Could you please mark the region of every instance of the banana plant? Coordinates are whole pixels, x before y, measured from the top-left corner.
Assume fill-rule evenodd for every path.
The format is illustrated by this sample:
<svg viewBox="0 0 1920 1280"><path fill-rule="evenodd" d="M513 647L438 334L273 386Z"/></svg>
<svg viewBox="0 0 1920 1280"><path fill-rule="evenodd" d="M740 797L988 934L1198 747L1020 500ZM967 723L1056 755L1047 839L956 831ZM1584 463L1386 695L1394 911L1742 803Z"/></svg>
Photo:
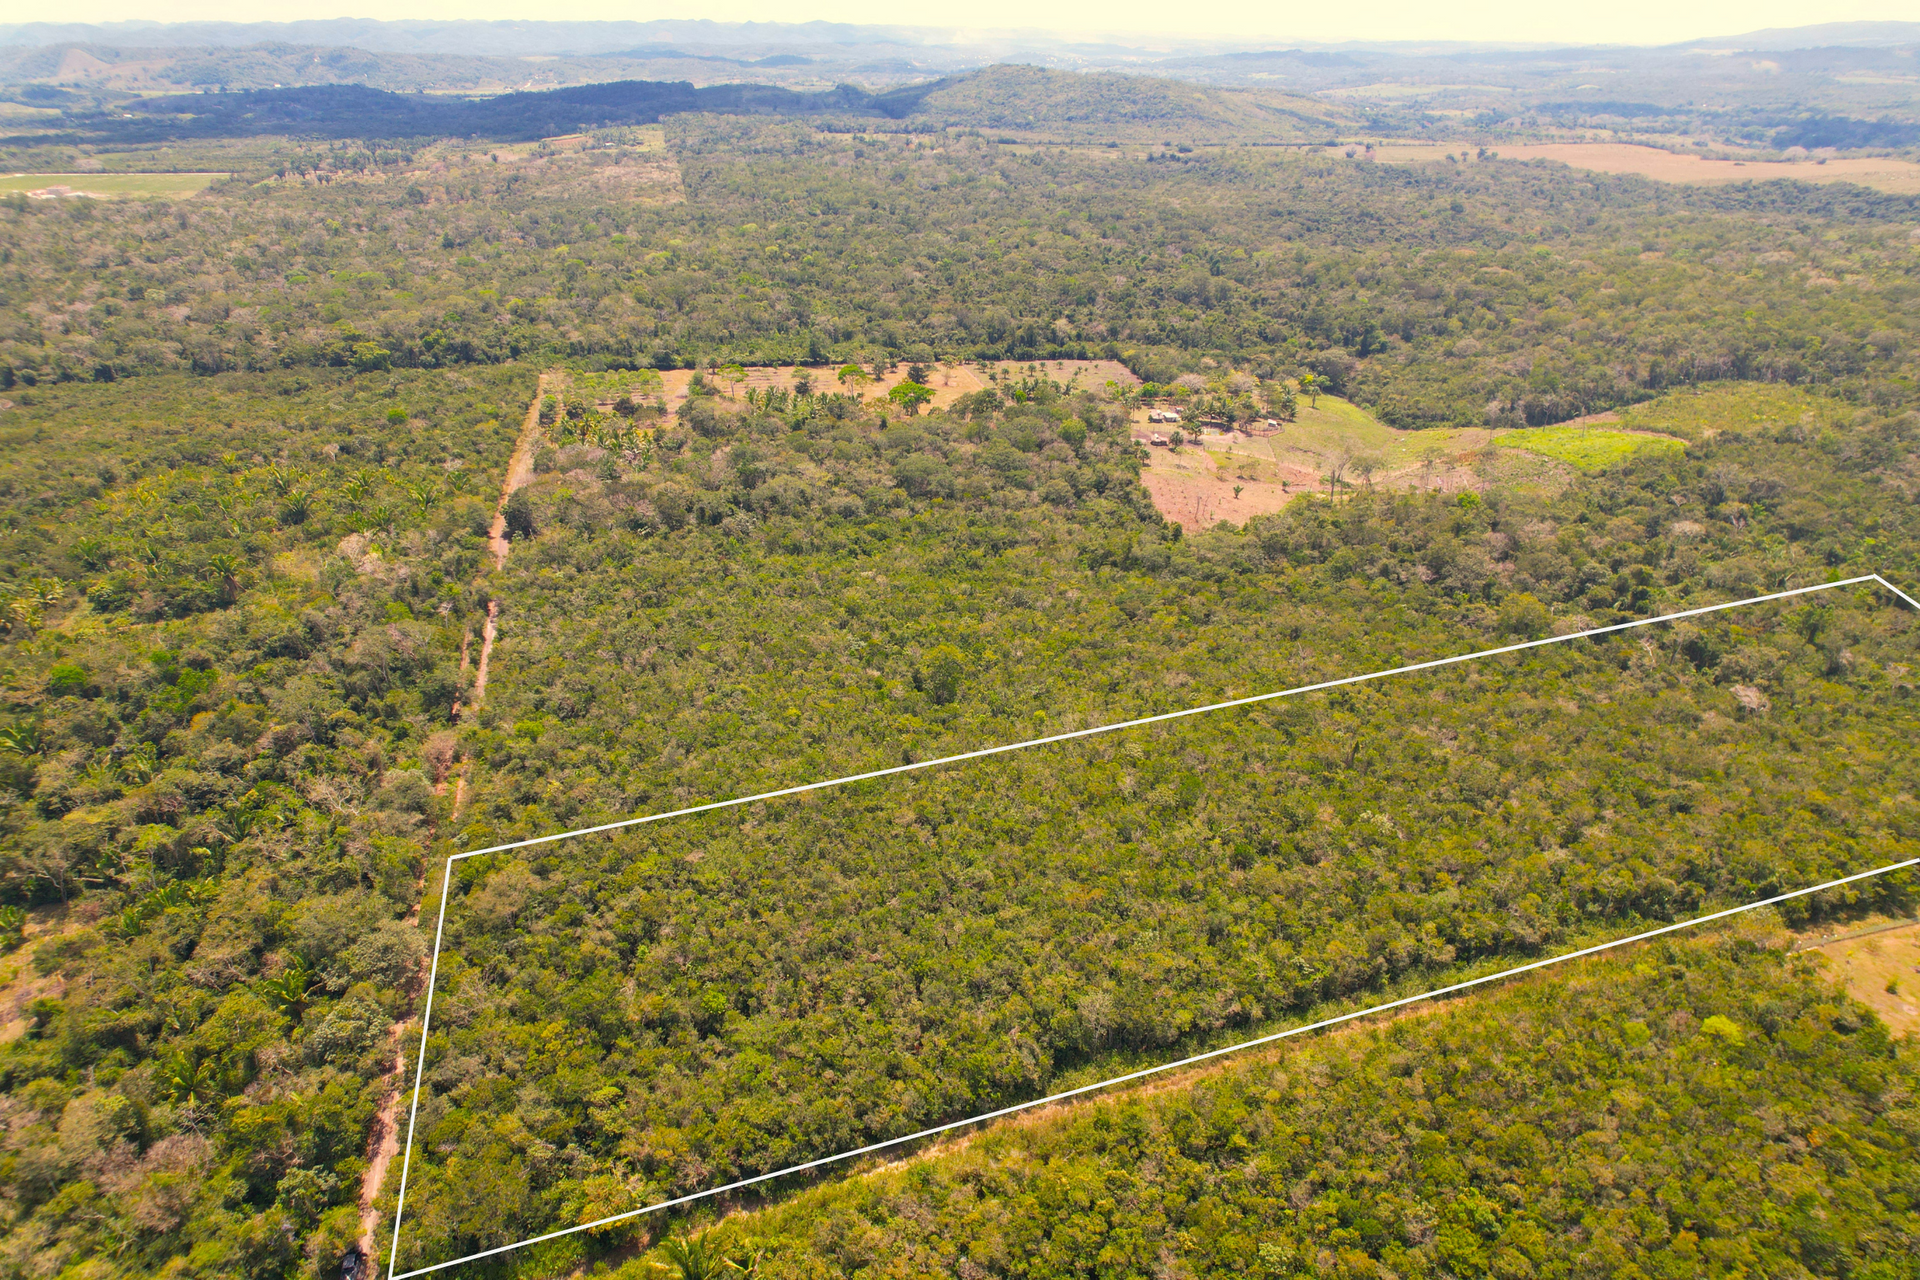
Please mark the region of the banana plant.
<svg viewBox="0 0 1920 1280"><path fill-rule="evenodd" d="M198 1106L203 1095L210 1099L218 1089L219 1073L216 1065L210 1058L196 1061L187 1054L177 1054L162 1072L163 1081L174 1099L190 1106Z"/></svg>
<svg viewBox="0 0 1920 1280"><path fill-rule="evenodd" d="M275 494L283 498L292 494L303 478L299 471L275 465L271 465L266 468L266 479Z"/></svg>
<svg viewBox="0 0 1920 1280"><path fill-rule="evenodd" d="M262 980L259 991L283 1010L297 1017L304 1009L317 980L304 958L297 955L279 974Z"/></svg>
<svg viewBox="0 0 1920 1280"><path fill-rule="evenodd" d="M111 558L109 544L101 538L88 536L77 539L73 545L73 554L87 570L96 571L108 567Z"/></svg>
<svg viewBox="0 0 1920 1280"><path fill-rule="evenodd" d="M152 743L143 743L121 761L120 769L123 779L134 785L143 785L150 781L158 768L157 750Z"/></svg>
<svg viewBox="0 0 1920 1280"><path fill-rule="evenodd" d="M44 744L42 732L38 725L23 720L10 725L0 726L0 753L9 754L28 760L36 758L41 754Z"/></svg>

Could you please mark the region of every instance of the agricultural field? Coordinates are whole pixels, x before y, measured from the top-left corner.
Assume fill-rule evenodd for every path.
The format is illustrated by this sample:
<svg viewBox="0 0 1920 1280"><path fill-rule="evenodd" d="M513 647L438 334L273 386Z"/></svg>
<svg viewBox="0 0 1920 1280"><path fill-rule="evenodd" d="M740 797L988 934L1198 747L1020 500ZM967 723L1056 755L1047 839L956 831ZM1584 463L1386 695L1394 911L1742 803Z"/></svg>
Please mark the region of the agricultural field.
<svg viewBox="0 0 1920 1280"><path fill-rule="evenodd" d="M1662 182L1711 185L1787 181L1820 184L1855 184L1898 195L1920 194L1920 164L1904 158L1813 156L1797 160L1735 159L1619 142L1509 143L1500 144L1493 158L1497 161L1552 161L1590 172L1639 175ZM1370 158L1383 163L1447 163L1450 155L1467 163L1483 163L1488 159L1477 154L1486 149L1463 143L1385 145L1374 149ZM1345 149L1329 149L1330 154L1343 154Z"/></svg>
<svg viewBox="0 0 1920 1280"><path fill-rule="evenodd" d="M1725 924L804 1177L576 1231L649 1204L1920 854L1920 616L1871 584L647 825L446 861L454 853L1863 574L1920 584L1910 199L1830 186L1695 189L1555 166L1359 164L1294 148L1203 146L1217 132L1325 138L1278 96L1201 93L1159 104L1126 78L1018 71L926 98L965 127L882 131L875 118L705 112L545 139L170 138L165 160L237 177L139 200L0 200L0 1127L0 1273L320 1280L345 1264L435 1266L469 1280L705 1274L695 1256L773 1275L953 1274L1229 1276L1769 1272L1894 1277L1919 1253L1911 983L1913 918L1920 877L1889 873ZM997 142L1000 123L1048 101L1071 148ZM11 142L8 164L38 181L77 169L81 148ZM146 152L89 146L107 183Z"/></svg>
<svg viewBox="0 0 1920 1280"><path fill-rule="evenodd" d="M1497 435L1494 442L1500 447L1522 450L1589 471L1603 470L1641 452L1683 450L1684 444L1679 438L1648 432L1632 432L1608 429L1605 425L1591 423L1574 426L1532 428Z"/></svg>
<svg viewBox="0 0 1920 1280"><path fill-rule="evenodd" d="M86 173L0 173L0 194L16 192L31 194L48 192L65 197L86 196L103 199L136 198L182 198L200 193L213 183L225 180L229 175L225 173L123 173L90 172Z"/></svg>

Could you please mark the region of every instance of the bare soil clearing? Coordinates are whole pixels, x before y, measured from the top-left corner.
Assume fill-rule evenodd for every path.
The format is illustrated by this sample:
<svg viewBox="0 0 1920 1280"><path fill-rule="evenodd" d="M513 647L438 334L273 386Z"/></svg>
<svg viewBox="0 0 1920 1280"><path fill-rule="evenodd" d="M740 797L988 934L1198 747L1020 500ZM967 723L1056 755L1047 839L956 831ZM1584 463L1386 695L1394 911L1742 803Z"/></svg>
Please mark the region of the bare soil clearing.
<svg viewBox="0 0 1920 1280"><path fill-rule="evenodd" d="M1190 529L1204 529L1224 520L1243 525L1250 517L1275 513L1300 494L1329 491L1326 478L1334 469L1342 472L1341 489L1367 485L1394 490L1428 489L1449 492L1485 487L1474 463L1498 433L1482 428L1397 431L1345 401L1323 395L1317 404L1301 404L1295 419L1270 429L1224 431L1191 423L1168 425L1150 424L1144 408L1134 414L1133 436L1145 446L1154 433L1168 439L1176 429L1186 434L1188 443L1179 450L1150 445L1143 482L1161 515ZM1370 479L1354 468L1360 459L1370 459L1377 465Z"/></svg>
<svg viewBox="0 0 1920 1280"><path fill-rule="evenodd" d="M1910 1036L1920 1025L1920 923L1906 923L1867 933L1875 927L1867 924L1824 943L1813 937L1802 938L1798 949L1816 950L1828 958L1834 974L1842 980L1852 998L1871 1008L1899 1036Z"/></svg>
<svg viewBox="0 0 1920 1280"><path fill-rule="evenodd" d="M1498 146L1499 160L1552 160L1595 172L1636 174L1667 183L1720 184L1786 179L1814 183L1852 182L1897 194L1920 193L1920 164L1892 158L1862 157L1777 161L1717 159L1631 144L1602 142ZM1447 154L1477 150L1463 142L1432 145L1388 145L1375 149L1375 160L1392 163L1443 162Z"/></svg>
<svg viewBox="0 0 1920 1280"><path fill-rule="evenodd" d="M65 982L60 974L42 975L33 967L33 955L39 945L78 926L63 906L50 906L32 909L24 928L25 940L19 948L0 959L0 1044L9 1043L23 1035L33 1021L26 1010L33 1001L43 998L59 998L64 994Z"/></svg>
<svg viewBox="0 0 1920 1280"><path fill-rule="evenodd" d="M1496 468L1505 480L1516 481L1543 470L1564 480L1570 468L1602 466L1645 447L1683 447L1679 437L1619 425L1615 415L1601 414L1546 428L1438 428L1408 432L1389 427L1359 407L1330 396L1320 396L1317 404L1302 403L1294 421L1268 428L1222 430L1191 423L1172 425L1149 424L1144 408L1133 415L1133 439L1145 446L1155 433L1169 440L1176 429L1187 435L1185 448L1151 447L1142 480L1163 518L1200 530L1225 520L1241 525L1250 517L1274 513L1303 492L1329 493L1329 476L1338 473L1338 488L1453 493L1485 490Z"/></svg>
<svg viewBox="0 0 1920 1280"><path fill-rule="evenodd" d="M1034 362L1003 361L929 366L927 386L935 393L929 407L946 409L963 396L993 386L992 373L998 370L1004 380L1040 375L1075 389L1095 389L1111 381L1122 387L1139 386L1139 379L1116 360L1062 360ZM708 379L729 399L743 400L747 391L792 390L803 372L816 393L842 392L859 394L865 401L883 400L893 388L907 381L908 364L904 362L877 380L844 385L837 381L835 367L770 366L750 368L736 386L715 376ZM694 370L681 369L663 372L667 407L670 412L686 402Z"/></svg>

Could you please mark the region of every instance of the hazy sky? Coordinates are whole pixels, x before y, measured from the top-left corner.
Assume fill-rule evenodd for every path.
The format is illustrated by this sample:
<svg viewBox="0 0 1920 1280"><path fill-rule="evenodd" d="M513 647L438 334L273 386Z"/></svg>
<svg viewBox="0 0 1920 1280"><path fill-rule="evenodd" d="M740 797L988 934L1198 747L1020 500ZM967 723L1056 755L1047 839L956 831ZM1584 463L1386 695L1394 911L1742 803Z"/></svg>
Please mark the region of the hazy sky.
<svg viewBox="0 0 1920 1280"><path fill-rule="evenodd" d="M0 21L113 21L129 19L262 21L336 17L425 18L613 19L708 18L724 21L829 21L993 28L1026 28L1078 34L1143 33L1237 36L1265 41L1436 39L1649 43L1847 20L1920 20L1920 0L1614 0L1610 3L1542 3L1538 0L1438 0L1371 0L1367 3L1249 3L1244 0L1051 0L969 0L967 4L919 7L879 0L783 0L706 0L702 3L634 3L610 0L287 0L76 0L51 7L42 0L0 0Z"/></svg>

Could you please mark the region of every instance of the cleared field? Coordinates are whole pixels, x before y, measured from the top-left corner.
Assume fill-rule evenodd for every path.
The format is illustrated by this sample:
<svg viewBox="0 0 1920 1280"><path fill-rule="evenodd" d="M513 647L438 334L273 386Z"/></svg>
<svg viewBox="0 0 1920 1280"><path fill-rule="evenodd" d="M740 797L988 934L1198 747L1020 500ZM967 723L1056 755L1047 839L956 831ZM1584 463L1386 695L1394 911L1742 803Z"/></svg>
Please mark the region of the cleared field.
<svg viewBox="0 0 1920 1280"><path fill-rule="evenodd" d="M1623 409L1614 416L1620 425L1633 430L1657 432L1690 440L1705 439L1721 432L1743 432L1795 425L1814 428L1846 420L1854 408L1840 400L1777 384L1726 383L1671 392L1653 401Z"/></svg>
<svg viewBox="0 0 1920 1280"><path fill-rule="evenodd" d="M1786 179L1816 183L1851 182L1898 194L1920 193L1920 164L1889 158L1831 158L1822 162L1812 159L1794 162L1724 160L1671 152L1658 148L1622 143L1565 143L1498 146L1497 151L1500 160L1552 160L1595 172L1637 174L1669 183L1720 184ZM1385 145L1373 152L1377 161L1393 163L1443 162L1448 154L1474 153L1478 148L1466 142L1426 145ZM1345 148L1330 150L1328 154L1343 154Z"/></svg>
<svg viewBox="0 0 1920 1280"><path fill-rule="evenodd" d="M1826 958L1833 973L1845 983L1851 997L1870 1007L1898 1035L1910 1036L1920 1028L1920 925L1886 928L1869 925L1875 932L1850 932L1825 943L1812 936L1803 940L1801 946L1818 952Z"/></svg>
<svg viewBox="0 0 1920 1280"><path fill-rule="evenodd" d="M176 198L196 194L229 175L222 172L196 173L19 173L0 175L0 194L23 192L30 194L46 192L62 196L87 196L97 198L134 198L143 197Z"/></svg>
<svg viewBox="0 0 1920 1280"><path fill-rule="evenodd" d="M1643 450L1653 449L1676 450L1685 448L1684 442L1669 436L1586 425L1569 424L1497 433L1496 444L1501 447L1526 451L1585 470L1601 470Z"/></svg>
<svg viewBox="0 0 1920 1280"><path fill-rule="evenodd" d="M1138 386L1139 380L1119 362L1099 360L1063 360L1036 362L952 363L929 365L928 385L934 393L930 406L945 409L961 396L993 386L992 373L998 371L1004 378L1016 380L1036 373L1074 389L1101 387L1110 380L1124 387ZM882 378L855 385L838 383L835 368L759 367L748 369L736 388L717 378L711 380L737 398L750 389L793 389L800 375L805 372L815 392L854 392L869 400L884 399L891 389L905 381L909 365L904 361ZM668 407L673 409L686 400L694 370L667 370L663 376Z"/></svg>
<svg viewBox="0 0 1920 1280"><path fill-rule="evenodd" d="M1762 415L1757 405L1724 403L1730 397L1689 393L1640 406L1631 425L1612 414L1550 427L1513 429L1441 428L1410 432L1396 430L1346 400L1322 395L1316 405L1301 404L1296 420L1269 434L1209 431L1188 423L1180 428L1190 442L1180 450L1151 445L1143 481L1162 516L1194 529L1271 513L1303 493L1360 488L1454 492L1487 486L1486 464L1501 456L1517 464L1524 455L1540 473L1533 481L1564 473L1564 467L1599 471L1645 449L1679 449L1737 417L1776 422L1784 411L1798 419L1801 393L1783 391L1794 403ZM1135 415L1134 436L1144 444L1155 432L1169 437L1175 428L1148 424L1143 409Z"/></svg>

